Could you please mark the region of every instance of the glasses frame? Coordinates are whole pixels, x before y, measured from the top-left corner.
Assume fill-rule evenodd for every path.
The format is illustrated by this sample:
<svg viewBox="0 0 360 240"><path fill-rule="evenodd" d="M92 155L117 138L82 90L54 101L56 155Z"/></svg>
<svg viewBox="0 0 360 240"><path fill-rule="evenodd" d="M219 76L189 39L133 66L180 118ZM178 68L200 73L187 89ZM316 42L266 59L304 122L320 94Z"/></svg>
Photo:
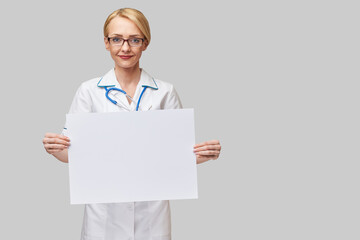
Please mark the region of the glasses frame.
<svg viewBox="0 0 360 240"><path fill-rule="evenodd" d="M139 38L135 37L126 39L125 38L117 37L107 37L107 39L110 45L122 47L126 41L130 47L141 47L143 44L145 40L144 38ZM129 42L130 39L138 39L142 40L141 45L137 46L131 46L131 44ZM123 40L123 41L121 45L119 44L115 44L110 41L110 40L114 38L118 38Z"/></svg>

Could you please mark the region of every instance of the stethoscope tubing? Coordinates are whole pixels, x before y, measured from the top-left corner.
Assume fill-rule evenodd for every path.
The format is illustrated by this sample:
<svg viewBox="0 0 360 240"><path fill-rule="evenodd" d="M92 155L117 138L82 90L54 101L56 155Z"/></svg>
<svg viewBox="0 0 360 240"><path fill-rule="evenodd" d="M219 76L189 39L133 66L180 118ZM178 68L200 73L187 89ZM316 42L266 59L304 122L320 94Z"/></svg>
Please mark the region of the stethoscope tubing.
<svg viewBox="0 0 360 240"><path fill-rule="evenodd" d="M126 96L131 98L124 90L114 87L110 88L104 87L105 91L106 91L105 94L106 98L111 102L116 105L117 105L117 101L114 100L109 97L109 95L110 91L114 91L112 90L118 91L122 93ZM138 110L140 105L141 99L145 91L148 87L147 86L143 86L143 89L137 102L136 109L137 112Z"/></svg>

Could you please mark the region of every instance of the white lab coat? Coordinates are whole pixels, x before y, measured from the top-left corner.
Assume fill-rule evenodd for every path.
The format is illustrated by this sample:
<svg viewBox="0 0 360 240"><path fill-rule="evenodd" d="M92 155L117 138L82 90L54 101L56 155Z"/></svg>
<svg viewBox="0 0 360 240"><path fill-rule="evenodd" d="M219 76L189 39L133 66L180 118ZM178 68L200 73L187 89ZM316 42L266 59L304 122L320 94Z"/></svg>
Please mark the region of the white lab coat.
<svg viewBox="0 0 360 240"><path fill-rule="evenodd" d="M89 204L85 205L83 224L81 236L81 240L171 240L170 210L169 201L155 201L120 203ZM82 83L77 91L71 106L69 113L98 112L136 111L136 103L129 104L125 95L118 91L112 91L108 94L111 98L119 103L121 107L115 105L106 98L104 86L122 88L117 81L113 68L108 73L101 78L96 78ZM179 98L174 88L171 84L155 79L143 70L141 70L141 77L135 92L133 99L137 101L144 86L148 86L141 99L139 107L139 111L143 111L161 109L175 109L182 108ZM66 129L63 134L66 135Z"/></svg>

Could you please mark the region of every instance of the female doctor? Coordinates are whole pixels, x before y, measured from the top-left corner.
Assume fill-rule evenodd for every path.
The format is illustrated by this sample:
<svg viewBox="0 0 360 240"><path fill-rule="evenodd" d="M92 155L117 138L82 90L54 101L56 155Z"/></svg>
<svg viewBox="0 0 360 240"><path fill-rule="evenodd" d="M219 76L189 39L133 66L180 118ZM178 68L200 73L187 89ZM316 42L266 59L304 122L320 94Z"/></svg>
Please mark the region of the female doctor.
<svg viewBox="0 0 360 240"><path fill-rule="evenodd" d="M138 9L124 8L115 11L109 15L104 25L104 37L105 47L109 52L116 66L102 77L92 79L81 84L73 100L69 113L102 112L133 111L144 111L162 109L174 109L183 108L174 88L171 84L155 79L138 66L143 51L148 47L151 38L149 24L144 15ZM144 202L93 204L86 204L85 208L81 238L83 240L112 240L116 239L151 240L171 240L170 214L169 201ZM66 136L66 129L63 134L47 133L42 141L47 152L63 162L68 162L68 148L71 140ZM217 159L220 153L221 147L217 139L194 145L194 151L197 163L202 163L212 159Z"/></svg>

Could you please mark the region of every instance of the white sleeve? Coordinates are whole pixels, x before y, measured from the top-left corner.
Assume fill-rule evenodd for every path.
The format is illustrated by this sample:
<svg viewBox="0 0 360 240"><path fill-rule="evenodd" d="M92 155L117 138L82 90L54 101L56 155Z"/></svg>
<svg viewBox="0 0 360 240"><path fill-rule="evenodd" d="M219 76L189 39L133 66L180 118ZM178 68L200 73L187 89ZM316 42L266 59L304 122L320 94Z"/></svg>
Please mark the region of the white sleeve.
<svg viewBox="0 0 360 240"><path fill-rule="evenodd" d="M74 97L70 108L69 113L87 113L92 112L92 100L88 89L84 86L84 82L83 84L81 84L76 93ZM62 134L66 136L66 129L67 131L66 122L63 130L62 133Z"/></svg>
<svg viewBox="0 0 360 240"><path fill-rule="evenodd" d="M168 96L167 97L165 102L164 103L164 109L181 109L182 107L182 105L179 97L174 87L171 84L171 88Z"/></svg>
<svg viewBox="0 0 360 240"><path fill-rule="evenodd" d="M84 84L85 83L81 84L76 93L73 100L70 108L69 113L85 113L92 112L92 100L90 94L88 90L84 85Z"/></svg>

